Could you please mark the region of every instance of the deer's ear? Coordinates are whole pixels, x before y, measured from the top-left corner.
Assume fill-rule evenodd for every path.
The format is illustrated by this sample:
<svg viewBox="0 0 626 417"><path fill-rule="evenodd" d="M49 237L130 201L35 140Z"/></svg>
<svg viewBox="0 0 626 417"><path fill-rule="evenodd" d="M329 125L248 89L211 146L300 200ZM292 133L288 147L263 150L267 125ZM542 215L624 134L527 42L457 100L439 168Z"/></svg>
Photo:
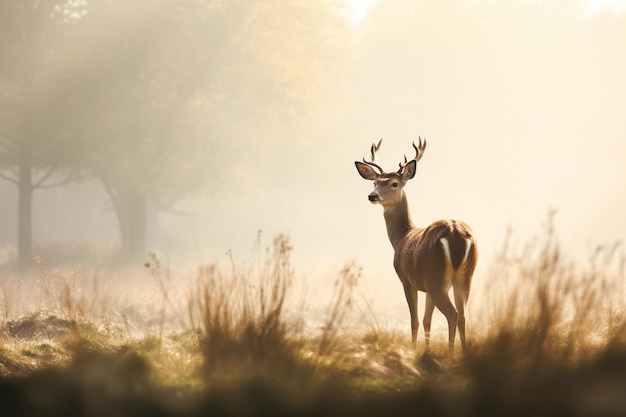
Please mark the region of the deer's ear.
<svg viewBox="0 0 626 417"><path fill-rule="evenodd" d="M407 181L411 179L415 176L416 172L416 168L417 162L416 160L412 160L406 164L402 172L403 180Z"/></svg>
<svg viewBox="0 0 626 417"><path fill-rule="evenodd" d="M367 180L377 180L380 175L371 166L359 161L355 161L355 165L361 177Z"/></svg>

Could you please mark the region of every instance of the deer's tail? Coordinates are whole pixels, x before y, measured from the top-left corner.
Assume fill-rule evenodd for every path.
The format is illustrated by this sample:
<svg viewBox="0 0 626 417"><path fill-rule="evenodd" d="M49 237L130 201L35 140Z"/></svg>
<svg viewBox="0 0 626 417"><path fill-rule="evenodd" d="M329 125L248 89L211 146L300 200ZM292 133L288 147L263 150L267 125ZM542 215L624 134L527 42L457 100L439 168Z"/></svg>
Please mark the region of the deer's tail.
<svg viewBox="0 0 626 417"><path fill-rule="evenodd" d="M449 233L444 237L440 239L448 258L454 271L457 271L461 266L467 262L470 252L474 252L474 239L469 231L454 222L452 222Z"/></svg>
<svg viewBox="0 0 626 417"><path fill-rule="evenodd" d="M477 255L476 243L470 228L461 222L452 220L448 222L448 232L440 240L444 250L445 255L451 267L450 276L453 285L463 290L465 302L469 294L472 277L476 265Z"/></svg>

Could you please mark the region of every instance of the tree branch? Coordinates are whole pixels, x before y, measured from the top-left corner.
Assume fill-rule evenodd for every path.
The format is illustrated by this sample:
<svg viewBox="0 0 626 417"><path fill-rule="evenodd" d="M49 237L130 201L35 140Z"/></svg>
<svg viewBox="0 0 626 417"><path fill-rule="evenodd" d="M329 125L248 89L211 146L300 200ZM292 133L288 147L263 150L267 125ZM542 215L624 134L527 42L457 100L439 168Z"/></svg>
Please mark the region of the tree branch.
<svg viewBox="0 0 626 417"><path fill-rule="evenodd" d="M12 183L16 184L20 183L18 179L5 174L1 171L0 172L0 178Z"/></svg>
<svg viewBox="0 0 626 417"><path fill-rule="evenodd" d="M36 181L33 182L32 187L35 188L44 188L44 186L42 186L43 182L51 176L55 169L54 167L49 167L46 173Z"/></svg>
<svg viewBox="0 0 626 417"><path fill-rule="evenodd" d="M50 167L44 175L33 183L33 188L42 189L48 189L53 188L71 183L80 180L83 176L83 174L79 172L75 172L65 175L62 179L52 182L46 184L45 181L51 177L55 170L55 167Z"/></svg>
<svg viewBox="0 0 626 417"><path fill-rule="evenodd" d="M41 189L48 189L57 187L78 181L83 176L76 174L78 175L75 175L69 176L63 179L56 182L45 184L41 184L36 187L36 188Z"/></svg>

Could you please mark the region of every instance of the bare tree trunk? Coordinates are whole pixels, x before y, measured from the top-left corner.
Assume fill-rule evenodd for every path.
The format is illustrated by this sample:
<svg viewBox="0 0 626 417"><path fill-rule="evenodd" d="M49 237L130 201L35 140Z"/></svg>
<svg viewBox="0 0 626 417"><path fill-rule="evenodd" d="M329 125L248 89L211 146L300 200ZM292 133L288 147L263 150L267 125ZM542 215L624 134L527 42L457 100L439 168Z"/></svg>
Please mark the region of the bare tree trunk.
<svg viewBox="0 0 626 417"><path fill-rule="evenodd" d="M129 188L125 188L118 190L116 207L118 216L123 255L122 261L127 264L132 264L142 262L146 257L147 213L147 206L145 197L139 193Z"/></svg>
<svg viewBox="0 0 626 417"><path fill-rule="evenodd" d="M130 221L128 225L128 236L127 249L128 259L131 263L138 262L142 262L146 257L147 212L146 202L144 196L137 193L132 193L128 198L128 212Z"/></svg>
<svg viewBox="0 0 626 417"><path fill-rule="evenodd" d="M20 153L20 160L18 184L18 223L17 227L18 241L18 268L25 269L33 264L32 220L32 198L33 194L32 173L32 162L29 153L23 149Z"/></svg>

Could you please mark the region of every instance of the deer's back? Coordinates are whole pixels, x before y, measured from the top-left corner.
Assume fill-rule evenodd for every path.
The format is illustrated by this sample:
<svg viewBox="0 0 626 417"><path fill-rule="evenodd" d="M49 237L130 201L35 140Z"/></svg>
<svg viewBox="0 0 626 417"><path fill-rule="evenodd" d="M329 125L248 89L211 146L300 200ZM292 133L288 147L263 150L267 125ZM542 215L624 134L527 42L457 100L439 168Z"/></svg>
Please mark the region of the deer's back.
<svg viewBox="0 0 626 417"><path fill-rule="evenodd" d="M462 221L454 220L440 220L433 223L424 229L414 228L409 230L405 237L399 241L395 251L394 266L401 280L410 282L421 291L426 291L425 280L442 280L447 268L459 269L464 261L472 264L463 267L474 269L476 249L473 234L469 226Z"/></svg>

